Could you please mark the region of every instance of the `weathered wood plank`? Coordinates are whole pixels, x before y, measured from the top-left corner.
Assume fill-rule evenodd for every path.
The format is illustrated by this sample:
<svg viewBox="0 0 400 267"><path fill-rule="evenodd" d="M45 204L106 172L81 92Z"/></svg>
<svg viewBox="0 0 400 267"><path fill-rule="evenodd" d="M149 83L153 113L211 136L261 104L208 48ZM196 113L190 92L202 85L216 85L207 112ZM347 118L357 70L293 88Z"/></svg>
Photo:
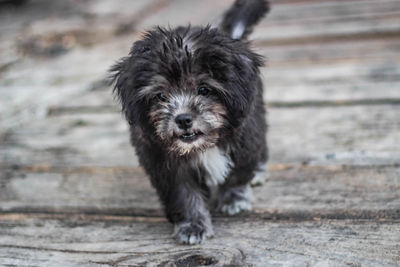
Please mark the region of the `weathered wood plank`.
<svg viewBox="0 0 400 267"><path fill-rule="evenodd" d="M400 105L387 105L400 98L398 87L400 78L398 41L400 37L398 1L389 0L371 1L292 0L274 1L273 12L256 28L254 45L268 58L268 68L264 69L267 101L284 103L280 109L270 108L269 118L270 128L269 140L271 151L270 179L264 186L255 188L256 204L253 212L232 218L213 216L217 236L202 246L189 247L177 246L170 236L172 228L164 219L158 201L129 144L126 124L115 110L109 90L94 90L93 81L100 80L114 59L126 54L135 36L109 37L157 24L201 24L214 20L234 1L134 1L121 10L122 1L111 5L106 1L78 3L88 18L84 23L103 22L87 30L77 30L85 36L74 33L69 35L79 45L96 44L89 49L80 47L61 58L41 61L31 58L20 60L20 54L6 52L15 44L9 41L0 54L11 54L11 58L0 61L1 80L0 185L0 265L58 265L62 266L123 265L136 266L151 265L233 265L246 266L285 265L302 266L317 265L396 266L400 264L400 148ZM44 29L47 34L63 26L62 35L82 24L57 18L51 24L46 20L35 22L27 32L28 38ZM331 107L343 101L348 107ZM1 31L0 40L11 39ZM97 110L104 114L86 114ZM130 19L131 11L139 15ZM370 103L386 105L365 106Z"/></svg>
<svg viewBox="0 0 400 267"><path fill-rule="evenodd" d="M30 119L32 114L40 116L49 104L58 104L57 96L61 94L66 98L74 94L80 94L93 79L97 79L104 74L106 70L116 58L126 54L134 37L118 38L113 37L113 41L108 43L94 46L89 49L79 49L73 50L64 57L45 62L33 61L25 59L16 65L8 72L2 73L2 87L8 90L1 90L1 98L7 100L0 106L0 111L3 115L3 125L12 127ZM305 12L303 16L308 16L322 12L335 11L331 14L325 14L320 16L332 17L344 12L350 14L386 14L387 11L396 12L396 1L382 1L378 3L361 1L342 1L328 3L329 9L325 4L313 3L289 5L277 5L276 12L271 13L271 24L275 16L280 19L282 14L299 14ZM196 18L208 19L213 16L208 7L213 5L211 12L215 12L215 16L223 11L232 1L213 2L197 1L193 2L183 1L177 1L170 4L164 1L155 3L146 1L140 1L133 3L129 3L129 9L133 12L141 12L148 9L147 6L155 5L154 15L149 20L156 23L158 19L168 18L179 23L183 23L176 14L178 9L178 15L185 16L196 24ZM128 13L123 10L107 10L107 2L102 2L97 5L87 4L85 12L96 19L102 19L113 18L115 24L123 23ZM35 21L37 14L27 20L32 27L28 29L29 34L34 35L44 31L50 33L55 30L59 30L60 21L56 20L51 23L45 23L47 18L43 20ZM66 33L75 31L76 27L82 26L82 22L78 18L78 23L73 22L77 19L72 17L66 27L63 20L61 23ZM200 14L193 15L193 12L181 12L183 7L193 10L202 10ZM84 60L86 68L64 68L61 66L77 66ZM19 98L14 98L9 92L19 91ZM72 13L70 9L75 10L76 6L68 2L68 11ZM10 47L17 47L13 42L4 47L8 51ZM55 14L64 8L52 8L56 10ZM32 80L28 77L44 77ZM157 8L158 5L169 7L167 8ZM39 12L40 8L36 7L35 12ZM381 22L387 26L391 23ZM18 16L23 17L24 11ZM277 29L280 33L285 31ZM103 51L109 51L105 55ZM10 39L8 33L6 38ZM199 8L194 8L199 4ZM172 12L170 17L168 12ZM136 26L141 29L141 25ZM283 10L279 11L281 6ZM43 28L44 24L48 26ZM269 22L268 18L265 23Z"/></svg>
<svg viewBox="0 0 400 267"><path fill-rule="evenodd" d="M67 54L62 57L58 57L51 60L39 61L28 58L16 64L6 72L1 73L0 87L1 85L0 96L1 102L0 109L2 129L12 128L30 120L45 117L48 106L74 101L68 99L79 96L88 90L92 82L103 78L106 74L109 67L120 57L126 54L131 44L132 38L124 37L115 42L103 44L87 49L76 49ZM109 51L106 55L103 51ZM125 38L126 43L122 42ZM73 66L68 68L64 66ZM85 62L84 66L81 62Z"/></svg>
<svg viewBox="0 0 400 267"><path fill-rule="evenodd" d="M92 216L68 217L37 216L4 215L0 217L0 260L3 265L35 265L90 266L94 265L107 266L173 266L222 265L249 266L282 265L287 266L329 265L342 266L397 266L400 261L400 236L396 233L400 232L400 222L332 221L328 220L303 222L262 220L251 218L218 218L214 220L215 238L208 240L202 245L188 247L179 245L170 237L172 226L165 222L154 221L150 217L142 222L136 218L128 217L115 218Z"/></svg>
<svg viewBox="0 0 400 267"><path fill-rule="evenodd" d="M33 163L69 166L82 166L86 165L105 166L137 166L137 158L129 142L129 137L127 124L119 113L111 114L89 115L76 115L60 117L50 117L44 120L38 120L19 129L11 130L4 135L0 151L2 162L13 163Z"/></svg>
<svg viewBox="0 0 400 267"><path fill-rule="evenodd" d="M400 137L400 106L383 105L378 106L330 107L316 109L312 107L270 109L268 121L270 125L269 140L272 163L293 162L291 163L307 162L311 164L377 165L396 164L400 162L400 147L397 141ZM116 113L108 114L77 114L49 117L45 120L39 120L4 134L0 146L0 158L3 163L28 165L37 164L44 164L60 166L137 166L137 159L129 143L129 138L126 124L120 114Z"/></svg>
<svg viewBox="0 0 400 267"><path fill-rule="evenodd" d="M334 35L338 40L342 36L371 34L372 35L381 32L400 32L399 20L400 8L396 1L386 1L382 2L370 1L334 1L330 2L319 2L288 5L281 5L277 4L272 6L272 11L269 17L261 22L260 26L255 28L254 34L250 37L253 39L263 39L281 45L285 43L295 44L295 39L317 38L329 38Z"/></svg>
<svg viewBox="0 0 400 267"><path fill-rule="evenodd" d="M0 112L3 128L15 127L31 119L42 116L48 106L65 101L72 95L78 95L85 91L92 81L104 77L108 69L118 58L127 54L133 40L138 38L133 32L137 20L141 20L149 14L166 6L169 1L160 0L116 1L111 4L107 1L67 1L46 3L42 1L30 1L22 7L2 6L0 13L0 69L1 73L0 86Z"/></svg>
<svg viewBox="0 0 400 267"><path fill-rule="evenodd" d="M267 40L271 42L275 42L279 39L290 39L320 36L332 36L353 34L382 32L393 31L400 31L398 16L400 13L400 9L396 1L383 1L378 3L373 1L361 1L341 1L317 2L286 5L286 4L273 3L272 8L273 12L256 28L254 33L251 38ZM192 2L180 0L176 0L170 4L169 9L163 9L146 18L138 25L137 29L148 29L155 25L168 25L173 26L190 24L195 25L203 25L209 23L217 24L226 8L232 4L233 0L217 1L196 1Z"/></svg>
<svg viewBox="0 0 400 267"><path fill-rule="evenodd" d="M1 181L2 186L0 190L1 210L4 211L64 213L96 213L144 215L161 214L156 194L150 185L149 180L141 169L137 168L131 168L127 169L119 168L110 169L104 168L68 169L64 169L57 171L51 171L51 166L49 172L33 172L25 170L15 172L9 169L2 170ZM41 192L47 192L43 195Z"/></svg>
<svg viewBox="0 0 400 267"><path fill-rule="evenodd" d="M313 0L309 1L292 1L272 0L272 11L267 18L271 21L261 21L262 25L285 23L298 24L304 22L330 20L342 20L346 18L351 18L355 19L361 17L366 17L374 15L385 15L400 11L400 8L396 0L385 0L377 2L373 0L357 0L337 1L329 0L317 1Z"/></svg>
<svg viewBox="0 0 400 267"><path fill-rule="evenodd" d="M118 38L114 38L112 42L99 44L88 49L75 49L63 57L43 62L27 59L22 61L14 60L17 64L7 71L2 73L2 82L1 99L5 100L0 107L3 127L15 127L31 118L41 116L45 113L48 106L60 103L60 95L64 95L62 101L83 93L93 80L100 79L114 60L127 53L132 42L136 37L127 36ZM396 61L395 57L389 55L385 57L385 64L375 64L379 66L385 65L380 69L374 68L382 73L381 80L390 79L382 84L375 80L370 82L366 81L359 83L352 78L344 78L337 72L338 77L308 83L310 74L303 76L302 80L290 78L292 74L279 70L278 76L269 78L271 92L269 96L271 100L278 99L279 93L293 87L299 91L293 94L285 92L284 97L302 94L312 99L319 99L324 97L330 92L342 91L336 88L343 88L344 93L338 93L336 100L346 94L350 94L353 98L361 95L360 91L366 90L366 95L373 97L379 97L383 95L396 96L395 90L387 90L393 85L390 80L393 75L389 77L385 76L385 72L393 67L389 60ZM393 2L389 1L380 2L379 5L360 3L356 1L356 8L353 8L354 12L365 12L374 13L376 7L378 15L388 9L395 10ZM92 15L97 12L101 13L97 19L112 17L114 11L104 11L104 3L97 6L89 5L88 13ZM155 7L154 15L160 17L158 12L175 12L174 5L181 6L181 1L175 1L165 9ZM185 1L184 6L193 9L193 4L202 6L202 13L211 3L200 1L193 3ZM231 3L229 1L218 2L222 9L214 8L212 12L218 13ZM352 64L338 68L347 73L353 73L356 77L358 72L351 72ZM34 24L29 32L34 35L38 33L37 29L43 24L39 20L38 25ZM64 68L65 65L74 66L80 65L84 60L86 68ZM47 23L51 26L44 30L50 33L58 23ZM338 5L338 10L342 10L341 5L348 6L344 1L340 3L331 3L331 5ZM313 89L307 94L303 94L307 88L322 88L322 92ZM369 6L373 5L372 11L363 11L363 5ZM207 14L200 13L197 18L209 18ZM307 5L293 5L307 11ZM179 12L183 15L193 18L192 13ZM272 75L276 64L266 71ZM325 73L336 72L334 68L327 68ZM307 73L321 73L321 71L314 71L307 68ZM126 13L120 12L119 19L126 17ZM134 4L146 9L146 5L142 3ZM19 97L14 97L14 91L19 91ZM179 17L170 15L175 19L180 23ZM284 86L278 81L288 81ZM44 77L40 79L32 79L28 77ZM364 65L365 62L358 61L358 65ZM13 44L9 44L6 48L16 46ZM296 62L304 65L304 60ZM270 63L274 64L273 55ZM295 72L303 67L296 67ZM79 25L71 22L73 27ZM70 32L69 25L65 30ZM109 51L106 55L101 51ZM381 90L373 90L377 86ZM316 91L316 96L310 93ZM335 58L329 62L340 59ZM292 63L288 61L283 65ZM290 5L284 5L286 9ZM161 18L167 18L167 14ZM303 54L300 48L299 54ZM394 75L399 75L396 71ZM320 9L324 10L323 5ZM311 49L315 51L320 49ZM318 79L318 75L314 78Z"/></svg>
<svg viewBox="0 0 400 267"><path fill-rule="evenodd" d="M273 25L274 27L278 27L284 24L293 24L298 25L304 23L317 22L315 23L338 21L343 21L366 20L379 17L394 17L400 10L397 2L392 0L383 0L378 3L375 1L364 1L357 0L353 1L315 1L291 4L283 3L280 1L272 1L272 12L268 15L268 19L261 21L261 27ZM144 19L138 27L139 29L148 28L155 25L169 25L173 26L189 24L196 25L210 23L216 23L225 10L234 2L233 0L215 1L191 1L175 0L165 9L160 10L151 16ZM192 12L185 12L190 10Z"/></svg>
<svg viewBox="0 0 400 267"><path fill-rule="evenodd" d="M399 98L399 91L392 89L398 86L400 78L400 71L396 58L373 60L362 60L358 62L352 62L332 64L326 64L282 66L276 66L269 68L263 69L265 87L266 92L265 97L265 101L291 101L324 100L367 99L391 97Z"/></svg>
<svg viewBox="0 0 400 267"><path fill-rule="evenodd" d="M400 82L399 54L400 48L395 41L378 40L343 43L298 45L291 47L265 47L255 46L256 50L266 57L267 67L262 69L265 87L265 102L298 101L339 101L367 99L400 98L400 90L393 90ZM89 107L112 105L116 104L111 94L111 88L105 84L105 80L100 80L89 87L84 93L71 97L71 101L63 103L61 107L91 106Z"/></svg>
<svg viewBox="0 0 400 267"><path fill-rule="evenodd" d="M362 64L369 61L372 63L380 59L390 59L397 56L400 49L398 42L400 34L398 40L392 40L380 39L364 41L364 40L345 42L334 42L322 44L318 43L304 44L299 44L291 46L270 46L266 43L260 42L254 42L253 46L256 51L266 57L266 62L269 68L298 66L317 65L322 66L326 65L343 64L347 63L352 64L359 62Z"/></svg>
<svg viewBox="0 0 400 267"><path fill-rule="evenodd" d="M383 21L382 19L370 19L364 22L337 22L338 25L330 25L333 23L305 25L300 25L296 26L292 25L278 27L264 28L257 28L251 36L251 40L264 40L263 43L270 45L295 45L301 43L311 43L316 42L325 43L330 42L351 41L361 39L370 40L380 38L394 38L398 39L399 33L398 19L391 17Z"/></svg>
<svg viewBox="0 0 400 267"><path fill-rule="evenodd" d="M259 48L261 53L267 57L267 63L268 67L263 69L263 73L266 93L265 101L292 101L325 100L368 99L387 97L399 98L400 91L392 88L398 86L400 79L400 70L397 65L399 48L394 41L377 41L375 42L355 42L343 44L307 45L302 45L291 47L276 48L272 47Z"/></svg>
<svg viewBox="0 0 400 267"><path fill-rule="evenodd" d="M387 99L386 103L390 104L392 100L400 99L400 90L393 90L393 88L400 85L400 71L394 54L383 56L379 59L368 58L363 60L355 57L342 60L350 62L335 62L335 59L322 58L329 53L329 48L326 52L311 52L312 48L316 51L324 50L324 48L318 49L313 46L307 54L309 48L295 50L294 60L278 58L274 49L266 52L268 67L262 69L264 79L265 91L264 102L271 103L273 108L277 103L293 102L322 101L341 102L345 103L360 102L356 105L360 105L364 99L367 105L369 101L384 104L380 99ZM88 90L78 95L71 96L69 101L48 107L48 114L55 115L74 113L112 112L120 109L119 105L112 95L112 90L109 86L101 85L98 90ZM92 85L97 87L96 83L103 83L102 79ZM333 51L340 54L343 50ZM268 56L273 54L273 59ZM316 59L312 59L314 55Z"/></svg>
<svg viewBox="0 0 400 267"><path fill-rule="evenodd" d="M214 23L218 21L223 13L235 0L212 1L212 0L197 1L173 0L167 9L159 10L159 12L155 12L150 16L144 19L138 24L137 28L141 31L147 30L158 25L166 27L169 26L173 27L192 24L190 25L205 25L208 23Z"/></svg>
<svg viewBox="0 0 400 267"><path fill-rule="evenodd" d="M279 218L295 220L311 220L315 218L346 219L400 219L400 167L369 167L365 168L343 167L318 167L279 165L272 165L268 182L262 186L255 188L255 202L253 215L264 218ZM0 177L0 212L45 213L73 213L147 216L162 215L155 191L151 186L144 172L138 168L78 168L26 167L22 166L20 169L2 168L3 173Z"/></svg>
<svg viewBox="0 0 400 267"><path fill-rule="evenodd" d="M307 162L311 164L375 165L384 164L398 164L400 147L396 144L400 137L400 121L399 110L397 106L360 106L358 107L328 108L303 108L293 109L271 110L269 115L270 127L269 141L272 161L283 162Z"/></svg>
<svg viewBox="0 0 400 267"><path fill-rule="evenodd" d="M393 90L400 82L399 54L400 48L397 41L375 40L377 41L366 41L343 43L298 45L289 47L267 47L255 46L256 50L266 57L267 67L262 69L266 92L264 101L295 101L318 100L341 100L387 98L400 98L400 90ZM92 106L101 105L109 105L116 102L112 100L110 87L102 85L99 90L87 92L65 105L71 106L88 105Z"/></svg>

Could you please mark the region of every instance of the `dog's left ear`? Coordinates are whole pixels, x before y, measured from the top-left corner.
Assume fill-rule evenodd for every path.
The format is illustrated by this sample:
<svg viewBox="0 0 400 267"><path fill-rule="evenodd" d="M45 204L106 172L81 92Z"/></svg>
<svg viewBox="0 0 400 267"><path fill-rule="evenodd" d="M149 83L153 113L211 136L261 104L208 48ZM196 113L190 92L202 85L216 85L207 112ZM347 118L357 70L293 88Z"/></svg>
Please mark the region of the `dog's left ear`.
<svg viewBox="0 0 400 267"><path fill-rule="evenodd" d="M233 88L228 92L227 105L231 112L236 115L232 123L234 127L239 126L241 122L249 113L251 108L252 108L255 97L260 95L258 91L261 90L260 85L261 81L259 75L259 68L263 63L261 58L262 57L250 52L248 53L240 53L235 55L232 63L233 67L232 76L229 80L229 88Z"/></svg>
<svg viewBox="0 0 400 267"><path fill-rule="evenodd" d="M224 86L225 91L221 96L222 100L224 101L230 115L228 119L232 127L236 128L240 125L242 121L249 113L255 97L260 95L258 91L263 89L260 87L261 81L259 75L259 67L263 65L263 61L262 57L246 49L241 49L237 51L226 53L224 51L214 52L208 57L208 67L214 79Z"/></svg>

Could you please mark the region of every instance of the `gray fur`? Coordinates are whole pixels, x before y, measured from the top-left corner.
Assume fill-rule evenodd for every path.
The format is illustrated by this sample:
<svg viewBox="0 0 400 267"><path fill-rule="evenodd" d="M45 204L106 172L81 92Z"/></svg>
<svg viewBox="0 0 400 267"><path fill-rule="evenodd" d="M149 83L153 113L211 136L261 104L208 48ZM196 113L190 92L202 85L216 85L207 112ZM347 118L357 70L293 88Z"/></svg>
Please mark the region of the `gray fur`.
<svg viewBox="0 0 400 267"><path fill-rule="evenodd" d="M152 184L156 189L168 220L175 225L174 235L180 243L197 244L213 234L209 209L216 204L217 210L231 215L251 209L251 190L248 185L260 165L266 165L267 159L265 108L263 102L263 87L260 77L259 67L263 64L262 57L251 51L247 42L231 39L231 25L236 25L236 17L244 22L244 34L248 33L257 20L246 17L253 15L258 6L266 4L263 0L251 0L250 4L240 5L244 1L240 0L230 10L224 20L226 28L214 29L210 27L180 27L173 29L157 28L146 33L142 40L135 42L128 57L122 59L111 70L114 74L115 92L121 103L123 113L130 125L131 142L135 148L141 164L149 176ZM250 12L242 12L242 7L251 9Z"/></svg>

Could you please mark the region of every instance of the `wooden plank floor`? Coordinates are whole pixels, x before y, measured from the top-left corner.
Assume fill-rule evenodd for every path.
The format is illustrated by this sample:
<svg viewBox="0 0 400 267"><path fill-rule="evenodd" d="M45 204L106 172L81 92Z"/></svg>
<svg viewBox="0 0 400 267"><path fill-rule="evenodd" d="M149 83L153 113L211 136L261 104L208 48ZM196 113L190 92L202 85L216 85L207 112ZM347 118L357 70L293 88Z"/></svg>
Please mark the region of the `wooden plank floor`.
<svg viewBox="0 0 400 267"><path fill-rule="evenodd" d="M191 246L177 245L171 237L172 227L163 217L157 198L128 141L127 127L104 79L107 69L119 57L126 55L132 42L140 37L140 31L156 24L167 25L215 23L222 12L233 0L211 0L65 1L33 0L19 7L0 4L0 266L305 266L400 266L400 2L396 0L320 0L273 0L271 15L261 23L252 36L254 48L267 58L267 66L262 70L265 83L265 103L268 107L270 153L269 178L264 185L254 188L256 200L252 213L227 218L217 214L213 218L216 236L201 245Z"/></svg>

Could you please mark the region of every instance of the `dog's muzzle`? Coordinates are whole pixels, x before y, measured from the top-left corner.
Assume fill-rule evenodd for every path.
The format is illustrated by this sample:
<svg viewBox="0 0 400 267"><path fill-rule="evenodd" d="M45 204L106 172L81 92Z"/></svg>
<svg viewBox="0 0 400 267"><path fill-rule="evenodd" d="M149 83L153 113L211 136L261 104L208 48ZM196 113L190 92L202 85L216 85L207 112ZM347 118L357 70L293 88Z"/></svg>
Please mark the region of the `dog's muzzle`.
<svg viewBox="0 0 400 267"><path fill-rule="evenodd" d="M180 114L176 116L175 121L179 129L183 130L183 133L178 136L181 141L188 143L190 143L196 140L201 136L203 135L203 132L196 130L192 129L193 123L193 116L189 114Z"/></svg>
<svg viewBox="0 0 400 267"><path fill-rule="evenodd" d="M180 114L176 116L175 121L179 128L183 130L186 130L192 127L193 123L193 116L189 114Z"/></svg>

